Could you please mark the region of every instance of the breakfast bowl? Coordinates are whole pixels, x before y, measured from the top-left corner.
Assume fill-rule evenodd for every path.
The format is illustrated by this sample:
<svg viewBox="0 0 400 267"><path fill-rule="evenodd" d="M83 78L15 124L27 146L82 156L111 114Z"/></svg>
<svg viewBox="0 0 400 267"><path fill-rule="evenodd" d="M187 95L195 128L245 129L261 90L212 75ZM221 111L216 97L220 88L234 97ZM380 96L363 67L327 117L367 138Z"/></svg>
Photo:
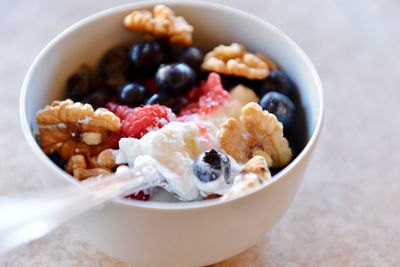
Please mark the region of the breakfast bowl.
<svg viewBox="0 0 400 267"><path fill-rule="evenodd" d="M204 2L147 1L128 4L109 9L89 17L71 26L52 40L41 52L34 61L27 74L23 85L20 103L20 115L23 131L27 140L42 166L44 181L49 190L67 184L74 184L79 188L79 182L62 170L47 157L38 144L34 134L38 127L35 122L35 115L41 108L62 96L65 82L72 73L82 64L95 65L106 50L118 44L135 41L140 36L125 30L121 25L124 16L137 9L151 9L155 5L161 3L169 6L180 16L184 17L194 28L194 45L207 52L218 44L242 43L250 50L264 53L273 60L291 77L298 89L297 104L303 115L299 122L304 131L300 131L297 142L300 148L294 159L274 176L272 182L261 186L250 192L222 201L218 199L184 202L161 198L151 201L135 201L127 199L117 199L100 208L86 213L69 222L68 226L83 239L101 251L120 260L146 266L196 266L212 264L234 256L260 241L263 237L283 216L291 203L302 180L321 131L323 116L323 104L322 87L317 72L309 59L297 44L277 28L265 21L252 15L236 9L217 4Z"/></svg>

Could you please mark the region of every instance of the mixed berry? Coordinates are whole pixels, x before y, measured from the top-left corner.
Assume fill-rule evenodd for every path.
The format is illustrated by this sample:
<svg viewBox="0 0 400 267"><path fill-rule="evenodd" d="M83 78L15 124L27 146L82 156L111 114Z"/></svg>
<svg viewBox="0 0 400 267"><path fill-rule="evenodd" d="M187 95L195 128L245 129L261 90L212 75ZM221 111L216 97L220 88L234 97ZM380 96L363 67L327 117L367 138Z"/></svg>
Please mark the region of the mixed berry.
<svg viewBox="0 0 400 267"><path fill-rule="evenodd" d="M261 97L259 104L263 109L269 112L274 114L283 125L285 132L288 132L293 127L295 119L295 107L293 102L288 96L278 92L274 91L270 91Z"/></svg>
<svg viewBox="0 0 400 267"><path fill-rule="evenodd" d="M128 45L120 45L106 51L96 66L92 67L84 66L71 75L67 80L65 86L65 97L77 102L88 103L95 109L101 107L108 109L120 119L121 126L119 131L106 133L106 146L115 149L119 149L119 140L126 137L140 139L148 133L160 129L172 121L190 121L193 116L206 116L228 101L230 96L229 91L240 84L250 87L259 98L259 104L263 109L275 115L283 125L284 133L290 135L295 130L296 110L294 102L296 94L296 87L287 74L280 69L272 69L267 77L263 79L249 79L245 77L201 69L205 53L198 47L170 43L164 37L154 36ZM193 163L193 172L200 183L209 183L221 178L227 183L232 183L231 172L231 158L220 149L211 149L198 154ZM131 199L148 200L151 195L151 190L144 190L126 197ZM48 155L58 165L63 168L67 163L68 159L62 159L56 151ZM203 127L200 131L207 133L207 128Z"/></svg>
<svg viewBox="0 0 400 267"><path fill-rule="evenodd" d="M212 182L218 179L224 179L227 184L230 179L230 172L231 170L230 161L227 155L220 151L213 149L202 153L198 155L194 162L193 167L193 171L197 178L200 182L205 183Z"/></svg>

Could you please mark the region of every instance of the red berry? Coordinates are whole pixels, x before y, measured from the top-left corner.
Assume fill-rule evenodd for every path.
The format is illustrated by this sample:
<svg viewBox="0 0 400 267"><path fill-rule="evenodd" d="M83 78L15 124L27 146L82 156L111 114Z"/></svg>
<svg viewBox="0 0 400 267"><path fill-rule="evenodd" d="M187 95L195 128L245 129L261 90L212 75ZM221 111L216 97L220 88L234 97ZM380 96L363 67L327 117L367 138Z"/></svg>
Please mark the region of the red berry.
<svg viewBox="0 0 400 267"><path fill-rule="evenodd" d="M180 114L180 116L190 115L196 113L200 115L205 115L209 113L213 110L220 106L229 98L229 94L223 87L220 76L216 73L210 73L207 80L200 83L200 87L201 95L199 98L197 103L193 103L186 107Z"/></svg>
<svg viewBox="0 0 400 267"><path fill-rule="evenodd" d="M119 146L119 140L123 137L124 137L121 131L117 132L109 132L108 134L108 138L107 140L109 144L110 144L112 148L117 149Z"/></svg>
<svg viewBox="0 0 400 267"><path fill-rule="evenodd" d="M125 196L125 198L130 199L141 200L145 201L150 199L151 196L150 191L151 190L142 190L144 191L140 191L127 196Z"/></svg>
<svg viewBox="0 0 400 267"><path fill-rule="evenodd" d="M122 133L125 137L133 137L139 139L144 136L147 132L161 128L169 122L175 119L175 114L168 107L157 104L152 105L146 105L142 107L137 107L127 114L125 119L123 119L121 123Z"/></svg>
<svg viewBox="0 0 400 267"><path fill-rule="evenodd" d="M208 129L204 124L200 123L198 123L197 126L200 131L200 133L204 136L208 134Z"/></svg>
<svg viewBox="0 0 400 267"><path fill-rule="evenodd" d="M190 101L198 101L199 97L202 95L202 91L200 87L196 87L196 86L192 88L187 95L187 99Z"/></svg>
<svg viewBox="0 0 400 267"><path fill-rule="evenodd" d="M106 104L106 108L112 112L116 115L122 120L124 120L126 117L133 109L126 105L120 105L115 102L115 101L111 101Z"/></svg>
<svg viewBox="0 0 400 267"><path fill-rule="evenodd" d="M179 117L187 116L190 115L198 113L200 110L199 103L195 102L193 103L191 103L187 106L180 112Z"/></svg>
<svg viewBox="0 0 400 267"><path fill-rule="evenodd" d="M121 128L120 132L109 132L108 137L108 142L112 147L117 148L120 139L124 137L133 137L139 139L144 136L147 132L161 128L169 122L175 119L175 114L168 107L158 104L150 105L146 105L142 107L132 108L125 105L119 105L114 101L109 102L105 107L118 116L121 120Z"/></svg>

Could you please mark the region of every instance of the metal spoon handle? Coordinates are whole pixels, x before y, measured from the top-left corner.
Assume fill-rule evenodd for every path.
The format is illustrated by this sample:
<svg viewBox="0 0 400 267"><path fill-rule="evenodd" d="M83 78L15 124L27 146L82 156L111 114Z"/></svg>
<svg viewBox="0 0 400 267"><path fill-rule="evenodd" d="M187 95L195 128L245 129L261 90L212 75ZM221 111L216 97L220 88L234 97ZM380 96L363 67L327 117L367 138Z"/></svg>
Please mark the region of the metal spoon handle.
<svg viewBox="0 0 400 267"><path fill-rule="evenodd" d="M33 193L0 198L0 253L4 252L45 235L63 223L88 210L101 205L117 197L158 185L161 179L156 175L149 177L145 177L139 172L128 168L123 171L100 177L88 179L79 186L71 185L59 189L55 189L50 192L40 193Z"/></svg>

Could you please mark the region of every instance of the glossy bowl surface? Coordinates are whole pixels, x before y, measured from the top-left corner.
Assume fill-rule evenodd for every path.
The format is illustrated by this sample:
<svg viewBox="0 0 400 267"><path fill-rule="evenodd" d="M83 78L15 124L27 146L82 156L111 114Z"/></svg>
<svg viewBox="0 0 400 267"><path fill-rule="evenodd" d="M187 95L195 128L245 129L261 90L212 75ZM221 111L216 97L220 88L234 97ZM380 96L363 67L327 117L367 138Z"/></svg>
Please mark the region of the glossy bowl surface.
<svg viewBox="0 0 400 267"><path fill-rule="evenodd" d="M116 200L100 209L89 212L73 220L69 225L82 238L100 250L118 259L146 266L187 266L208 265L232 257L258 242L279 220L287 210L304 175L305 170L320 135L323 118L323 96L321 83L316 70L307 56L295 42L271 24L253 15L229 7L207 2L146 1L129 4L109 9L89 17L73 25L54 38L41 52L34 61L27 74L22 89L20 105L20 116L23 130L26 138L43 167L43 177L51 177L44 181L49 187L70 183L80 184L50 161L37 144L33 132L37 129L34 118L37 111L60 96L66 79L83 63L94 66L105 51L115 45L137 40L139 35L125 30L122 26L122 18L134 9L151 9L156 3L165 3L194 26L194 44L207 51L219 44L229 44L233 42L244 44L248 50L266 54L288 73L300 90L300 104L305 111L305 120L307 131L307 143L302 151L291 163L275 176L274 182L251 193L223 202L212 200L184 203L130 201L122 199Z"/></svg>

